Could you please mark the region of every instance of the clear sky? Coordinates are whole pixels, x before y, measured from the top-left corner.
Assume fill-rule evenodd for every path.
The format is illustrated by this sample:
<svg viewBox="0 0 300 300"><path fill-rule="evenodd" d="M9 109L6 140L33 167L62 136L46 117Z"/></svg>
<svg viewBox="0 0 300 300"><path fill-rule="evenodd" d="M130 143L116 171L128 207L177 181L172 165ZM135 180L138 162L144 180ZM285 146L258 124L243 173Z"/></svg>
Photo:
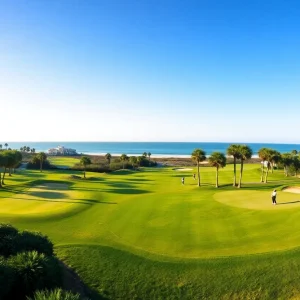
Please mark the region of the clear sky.
<svg viewBox="0 0 300 300"><path fill-rule="evenodd" d="M18 141L184 141L289 142L300 143L299 129L300 124L300 1L252 0L241 1L207 0L188 1L148 0L94 0L0 0L0 137L1 142Z"/></svg>

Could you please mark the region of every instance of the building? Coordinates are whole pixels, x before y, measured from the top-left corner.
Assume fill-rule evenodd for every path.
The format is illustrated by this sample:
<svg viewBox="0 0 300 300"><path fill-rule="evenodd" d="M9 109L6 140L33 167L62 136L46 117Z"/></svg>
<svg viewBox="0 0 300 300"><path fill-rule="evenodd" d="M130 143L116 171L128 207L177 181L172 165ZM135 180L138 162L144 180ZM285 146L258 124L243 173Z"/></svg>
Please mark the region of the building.
<svg viewBox="0 0 300 300"><path fill-rule="evenodd" d="M63 146L57 146L59 147L49 149L48 152L49 155L77 155L77 153L75 149L67 148L66 148Z"/></svg>

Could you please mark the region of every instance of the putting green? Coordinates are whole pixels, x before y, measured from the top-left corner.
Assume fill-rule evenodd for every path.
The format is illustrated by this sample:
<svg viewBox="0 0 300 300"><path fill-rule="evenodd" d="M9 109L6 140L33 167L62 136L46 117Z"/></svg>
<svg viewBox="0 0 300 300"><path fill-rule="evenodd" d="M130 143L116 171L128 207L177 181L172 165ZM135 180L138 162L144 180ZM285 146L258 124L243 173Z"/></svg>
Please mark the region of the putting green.
<svg viewBox="0 0 300 300"><path fill-rule="evenodd" d="M46 183L44 184L35 186L24 191L17 193L10 197L1 199L0 214L20 215L29 216L39 216L41 217L47 215L65 213L72 210L77 209L82 205L84 209L83 201L77 199L84 199L84 193L76 191L69 190L68 185L60 183Z"/></svg>
<svg viewBox="0 0 300 300"><path fill-rule="evenodd" d="M229 191L216 193L214 196L214 199L219 202L226 205L254 210L276 210L291 209L300 208L300 194L293 193L289 193L277 192L277 206L272 205L271 194L270 190L269 192L264 191L234 190L236 191Z"/></svg>

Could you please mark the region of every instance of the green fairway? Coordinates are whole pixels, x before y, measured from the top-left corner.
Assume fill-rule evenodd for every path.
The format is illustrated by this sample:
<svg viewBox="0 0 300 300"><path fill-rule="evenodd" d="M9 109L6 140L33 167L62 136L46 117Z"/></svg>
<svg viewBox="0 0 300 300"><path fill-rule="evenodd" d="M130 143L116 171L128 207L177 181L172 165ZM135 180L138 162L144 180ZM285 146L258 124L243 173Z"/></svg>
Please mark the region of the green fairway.
<svg viewBox="0 0 300 300"><path fill-rule="evenodd" d="M71 167L75 164L80 162L80 158L69 157L61 156L48 156L47 160L48 159L52 165L54 165L58 167Z"/></svg>
<svg viewBox="0 0 300 300"><path fill-rule="evenodd" d="M283 176L282 170L269 174L269 184L259 183L260 173L259 165L245 164L243 189L232 188L232 165L220 170L219 189L214 188L215 169L208 167L201 168L201 188L192 177L196 170L163 168L143 169L139 171L119 171L108 174L87 173L87 180L74 177L83 173L59 170L39 172L25 170L7 178L5 189L0 191L0 216L2 221L11 223L21 229L40 230L54 241L58 255L75 268L89 286L110 299L122 298L127 299L141 298L164 299L194 298L192 296L231 299L272 299L275 288L276 296L283 299L300 295L295 272L287 278L288 292L281 280L276 288L268 281L280 271L281 266L287 274L293 267L300 267L296 258L300 253L297 249L300 245L300 194L282 192L286 186L300 187L299 178ZM278 205L271 204L271 192L275 187L278 191ZM263 278L261 283L257 281L264 272L268 272L267 278ZM180 184L184 175L185 185ZM247 278L240 281L241 274ZM231 278L230 285L225 279ZM254 266L258 261L260 266Z"/></svg>

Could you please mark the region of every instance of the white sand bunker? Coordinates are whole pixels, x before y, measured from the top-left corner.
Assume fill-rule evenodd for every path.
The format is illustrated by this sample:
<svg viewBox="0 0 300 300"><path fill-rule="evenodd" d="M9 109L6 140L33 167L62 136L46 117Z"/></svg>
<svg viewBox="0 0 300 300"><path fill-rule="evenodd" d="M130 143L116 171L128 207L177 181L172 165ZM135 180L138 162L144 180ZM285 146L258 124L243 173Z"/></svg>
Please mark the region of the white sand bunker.
<svg viewBox="0 0 300 300"><path fill-rule="evenodd" d="M283 192L287 192L292 193L300 194L300 187L288 187L284 189L283 188Z"/></svg>
<svg viewBox="0 0 300 300"><path fill-rule="evenodd" d="M179 171L190 171L194 169L188 168L176 168L172 170Z"/></svg>

